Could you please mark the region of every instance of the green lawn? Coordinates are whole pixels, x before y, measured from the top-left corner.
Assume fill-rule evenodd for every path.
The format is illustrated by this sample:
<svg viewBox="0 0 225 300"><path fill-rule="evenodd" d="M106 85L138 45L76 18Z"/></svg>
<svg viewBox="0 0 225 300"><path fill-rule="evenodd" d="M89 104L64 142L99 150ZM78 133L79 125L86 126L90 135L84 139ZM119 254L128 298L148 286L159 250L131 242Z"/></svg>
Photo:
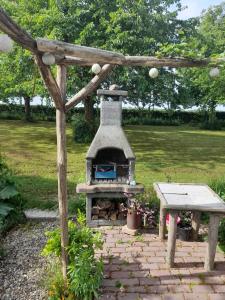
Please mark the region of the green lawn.
<svg viewBox="0 0 225 300"><path fill-rule="evenodd" d="M213 132L201 130L197 130L189 127L167 127L145 126L127 126L126 133L137 158L136 171L136 175L137 181L142 183L147 187L151 187L154 181L165 181L170 180L180 182L208 182L212 179L224 177L225 169L225 131L217 131ZM0 152L5 155L8 165L14 170L18 177L19 188L24 197L28 200L28 206L50 207L56 203L57 193L56 162L56 148L55 123L45 122L34 123L28 124L21 121L6 121L0 120ZM68 153L68 178L69 196L74 198L76 183L84 181L85 175L85 155L89 145L75 144L72 139L72 131L69 125L67 131Z"/></svg>

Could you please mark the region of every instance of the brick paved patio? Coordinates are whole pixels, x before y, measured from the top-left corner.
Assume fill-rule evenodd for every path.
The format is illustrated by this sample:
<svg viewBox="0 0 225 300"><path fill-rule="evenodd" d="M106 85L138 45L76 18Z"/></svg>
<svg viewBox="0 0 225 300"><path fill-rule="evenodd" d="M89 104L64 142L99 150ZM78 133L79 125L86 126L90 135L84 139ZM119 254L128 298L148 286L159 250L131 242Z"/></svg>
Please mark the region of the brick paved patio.
<svg viewBox="0 0 225 300"><path fill-rule="evenodd" d="M177 240L177 245L175 259L175 268L169 269L165 263L166 249L166 242L161 242L156 231L144 232L138 236L130 236L123 233L120 227L108 228L99 228L103 233L105 240L103 251L98 251L97 255L101 255L104 258L105 268L101 300L111 299L112 300L146 300L150 299L171 300L181 299L189 300L193 299L210 300L225 300L225 258L224 254L217 252L215 262L215 271L205 273L203 266L206 242L184 242Z"/></svg>

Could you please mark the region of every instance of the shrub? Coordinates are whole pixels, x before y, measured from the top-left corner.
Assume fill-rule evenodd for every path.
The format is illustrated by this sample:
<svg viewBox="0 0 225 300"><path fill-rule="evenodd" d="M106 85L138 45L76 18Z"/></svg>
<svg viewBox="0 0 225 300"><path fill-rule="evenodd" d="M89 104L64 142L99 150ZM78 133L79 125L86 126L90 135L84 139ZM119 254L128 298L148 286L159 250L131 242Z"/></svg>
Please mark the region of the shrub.
<svg viewBox="0 0 225 300"><path fill-rule="evenodd" d="M22 211L23 202L21 197L16 188L12 173L7 166L4 160L0 154L0 235L10 228L16 224L21 222L25 219L24 215Z"/></svg>
<svg viewBox="0 0 225 300"><path fill-rule="evenodd" d="M102 239L100 233L94 233L93 230L85 226L85 218L82 213L78 212L76 223L69 221L68 223L69 231L68 229L69 237L68 254L69 258L68 269L68 283L66 288L62 291L62 278L60 279L58 272L56 272L52 279L51 284L47 284L52 288L48 291L50 296L49 300L64 299L65 296L70 299L83 300L91 300L98 297L98 292L103 276L103 261L94 257L95 249L102 249ZM43 254L48 256L53 254L59 259L61 255L60 228L55 230L46 233L48 240L42 252Z"/></svg>
<svg viewBox="0 0 225 300"><path fill-rule="evenodd" d="M212 122L207 121L203 123L200 125L200 129L213 130L221 130L224 125L224 122L221 120L214 120L216 121Z"/></svg>
<svg viewBox="0 0 225 300"><path fill-rule="evenodd" d="M91 124L85 121L83 116L77 114L75 115L74 115L72 119L73 135L75 142L80 143L90 143L93 139L96 133L96 127L95 123L91 123Z"/></svg>

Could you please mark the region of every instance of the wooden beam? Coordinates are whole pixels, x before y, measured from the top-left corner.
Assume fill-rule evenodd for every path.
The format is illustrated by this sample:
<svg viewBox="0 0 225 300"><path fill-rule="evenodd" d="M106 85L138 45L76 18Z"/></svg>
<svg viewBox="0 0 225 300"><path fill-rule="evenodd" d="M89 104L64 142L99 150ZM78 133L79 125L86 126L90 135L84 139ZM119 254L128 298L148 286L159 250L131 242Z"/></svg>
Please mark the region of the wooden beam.
<svg viewBox="0 0 225 300"><path fill-rule="evenodd" d="M35 55L35 59L39 69L40 73L45 84L55 104L55 106L57 109L64 110L64 106L63 99L60 88L59 87L55 79L52 74L50 67L44 64L42 61L41 55L37 55L39 54Z"/></svg>
<svg viewBox="0 0 225 300"><path fill-rule="evenodd" d="M107 64L103 66L101 72L97 75L82 89L67 102L65 106L66 110L67 111L78 104L81 100L83 100L93 92L95 91L100 84L108 75L113 68L115 66Z"/></svg>
<svg viewBox="0 0 225 300"><path fill-rule="evenodd" d="M175 67L173 68L182 67L206 67L211 64L213 65L217 65L225 62L225 58L215 59L200 59L176 58L162 58L143 56L125 56L125 60L124 65L131 66L153 67Z"/></svg>
<svg viewBox="0 0 225 300"><path fill-rule="evenodd" d="M60 53L62 54L80 58L83 59L90 61L88 62L96 63L96 61L100 62L104 64L106 63L111 64L122 64L122 63L125 59L125 57L121 54L114 52L104 50L95 48L71 44L59 41L56 41L38 38L36 41L37 41L37 47L39 51L43 52L47 52Z"/></svg>
<svg viewBox="0 0 225 300"><path fill-rule="evenodd" d="M67 193L67 162L66 139L66 116L65 111L57 108L56 111L56 123L57 145L57 159L58 181L58 198L60 219L61 235L61 253L62 269L63 277L66 283L67 276L68 256L67 252L68 240L68 216ZM66 99L66 66L57 66L57 81L62 97L64 103Z"/></svg>
<svg viewBox="0 0 225 300"><path fill-rule="evenodd" d="M0 30L9 35L13 40L19 44L24 48L29 50L35 53L37 52L37 46L36 42L26 31L22 29L8 16L4 10L0 7Z"/></svg>

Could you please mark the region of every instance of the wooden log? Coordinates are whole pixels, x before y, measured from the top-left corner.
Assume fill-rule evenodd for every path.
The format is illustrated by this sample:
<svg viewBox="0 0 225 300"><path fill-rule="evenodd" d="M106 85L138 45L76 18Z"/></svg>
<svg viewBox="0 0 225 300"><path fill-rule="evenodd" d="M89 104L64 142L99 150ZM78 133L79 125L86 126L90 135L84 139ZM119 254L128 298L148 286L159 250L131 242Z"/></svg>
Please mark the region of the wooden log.
<svg viewBox="0 0 225 300"><path fill-rule="evenodd" d="M35 60L38 66L39 70L39 71L46 86L54 102L56 109L63 110L64 110L64 106L62 94L60 89L57 83L52 74L50 67L44 64L42 61L41 55L35 55Z"/></svg>
<svg viewBox="0 0 225 300"><path fill-rule="evenodd" d="M68 218L67 195L67 162L66 139L66 116L64 111L57 108L56 111L56 122L57 144L57 158L58 180L58 198L60 219L61 235L61 253L62 267L63 277L66 282L67 276L68 254L67 255L68 237ZM66 66L57 66L57 79L58 85L60 89L62 97L65 101L66 95Z"/></svg>
<svg viewBox="0 0 225 300"><path fill-rule="evenodd" d="M115 52L103 50L101 49L76 45L59 41L55 40L51 40L39 38L36 41L38 50L42 52L60 53L65 55L72 56L85 59L93 63L99 62L105 64L105 63L116 64L122 64L122 62L126 60L125 59L124 55Z"/></svg>
<svg viewBox="0 0 225 300"><path fill-rule="evenodd" d="M113 68L113 65L110 65L108 64L103 66L101 72L97 75L82 89L67 102L65 106L67 111L78 104L80 101L84 99L97 89L97 88L100 84L107 76Z"/></svg>
<svg viewBox="0 0 225 300"><path fill-rule="evenodd" d="M166 260L169 267L173 267L174 266L174 262L176 243L177 225L177 217L178 215L176 211L170 211L169 216L170 216L169 221L168 240L167 251L167 255Z"/></svg>
<svg viewBox="0 0 225 300"><path fill-rule="evenodd" d="M165 240L166 230L166 210L167 209L163 208L162 204L160 204L160 212L159 227L159 236L160 240Z"/></svg>
<svg viewBox="0 0 225 300"><path fill-rule="evenodd" d="M215 214L211 213L210 216L209 226L208 235L208 242L206 250L205 264L204 267L206 271L210 271L213 270L214 266L214 262L216 251L217 244L218 240L218 230L221 217L220 215Z"/></svg>
<svg viewBox="0 0 225 300"><path fill-rule="evenodd" d="M143 56L125 56L125 60L122 65L133 66L157 67L173 67L175 68L180 67L206 67L210 64L211 65L217 65L225 62L225 58L212 59L208 58L204 59L200 59L178 58L162 58Z"/></svg>
<svg viewBox="0 0 225 300"><path fill-rule="evenodd" d="M37 52L37 46L36 42L26 31L22 29L8 16L4 10L0 7L0 30L9 35L13 40L19 44L24 48L29 50L35 53Z"/></svg>
<svg viewBox="0 0 225 300"><path fill-rule="evenodd" d="M198 234L200 226L200 222L201 214L199 211L195 211L193 212L192 223L192 240L197 241L198 239Z"/></svg>

